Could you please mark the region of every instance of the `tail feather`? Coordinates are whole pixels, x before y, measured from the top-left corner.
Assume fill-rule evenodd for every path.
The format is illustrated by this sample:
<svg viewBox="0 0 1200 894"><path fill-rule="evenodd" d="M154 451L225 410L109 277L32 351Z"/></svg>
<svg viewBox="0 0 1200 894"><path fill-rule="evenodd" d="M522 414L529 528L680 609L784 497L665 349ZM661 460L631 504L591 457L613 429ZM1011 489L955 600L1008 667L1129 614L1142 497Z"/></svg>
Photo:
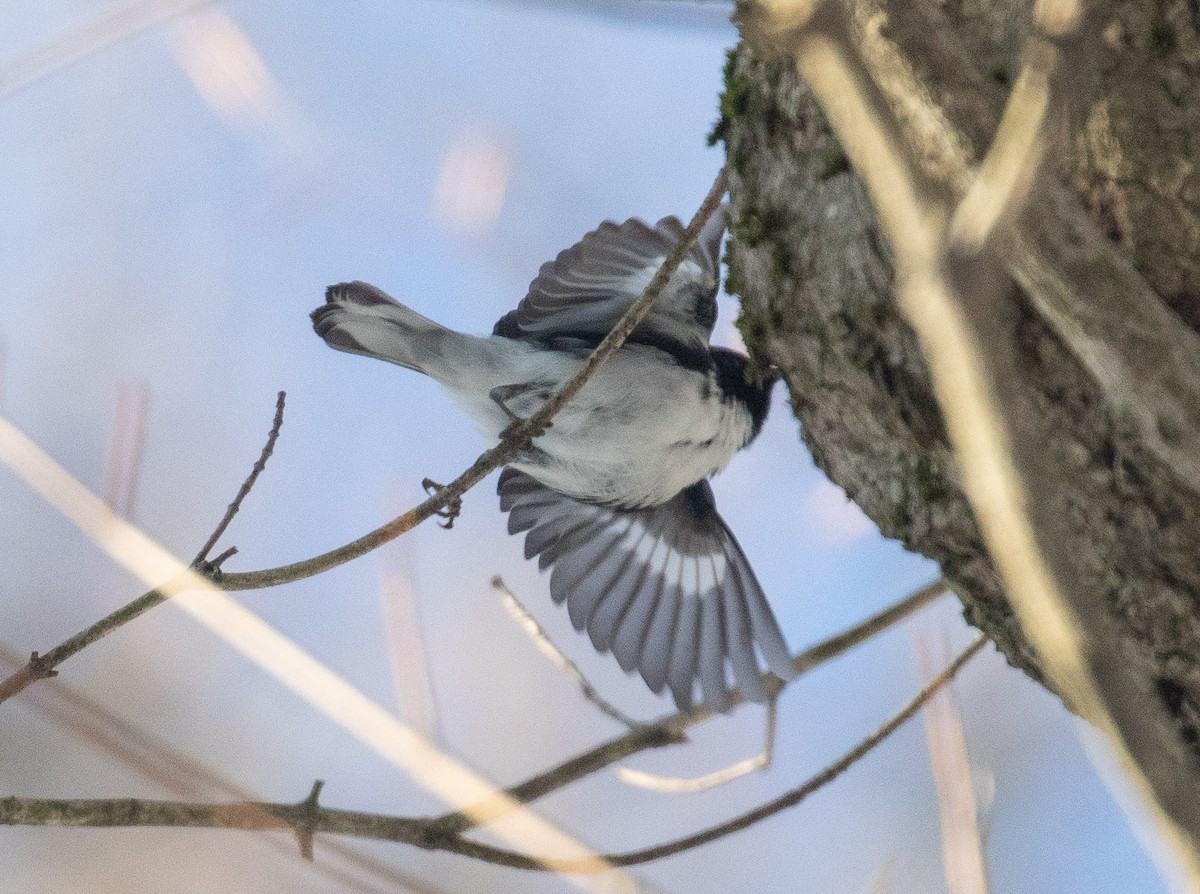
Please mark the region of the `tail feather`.
<svg viewBox="0 0 1200 894"><path fill-rule="evenodd" d="M430 364L442 356L446 340L457 334L399 303L374 286L360 281L331 285L326 292L326 304L313 311L311 315L315 332L331 347L337 350L381 359L422 373L431 374Z"/></svg>

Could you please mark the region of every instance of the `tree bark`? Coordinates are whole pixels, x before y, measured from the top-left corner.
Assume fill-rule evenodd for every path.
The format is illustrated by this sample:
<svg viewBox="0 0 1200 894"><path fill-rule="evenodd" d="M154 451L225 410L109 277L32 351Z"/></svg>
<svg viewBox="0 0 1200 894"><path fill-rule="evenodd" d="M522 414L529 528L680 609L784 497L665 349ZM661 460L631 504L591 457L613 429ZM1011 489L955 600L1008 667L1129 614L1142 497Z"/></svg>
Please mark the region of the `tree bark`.
<svg viewBox="0 0 1200 894"><path fill-rule="evenodd" d="M783 369L803 438L818 465L877 523L884 534L937 561L963 602L966 619L987 633L1011 662L1045 686L1045 676L1007 601L964 494L920 349L892 299L892 263L869 199L815 101L789 64L761 61L744 45L731 53L716 138L725 142L730 172L729 290L742 296L741 330L751 352ZM1130 660L1148 663L1183 734L1195 744L1200 716L1200 495L1106 396L1094 373L1027 295L1020 295L1016 345L1022 379L1012 387L1045 446L1045 460L1068 485L1053 509L1062 521L1085 584L1104 595ZM1120 3L1093 60L1044 177L1057 177L1166 308L1179 340L1200 352L1200 147L1200 12L1192 1ZM950 1L937 11L914 2L859 7L856 15L868 42L897 51L938 108L957 148L976 160L991 142L1031 22L1027 3L1009 0ZM937 156L937 127L913 137L924 155ZM888 79L895 59L883 53L875 76ZM1160 434L1170 441L1169 423L1158 415Z"/></svg>

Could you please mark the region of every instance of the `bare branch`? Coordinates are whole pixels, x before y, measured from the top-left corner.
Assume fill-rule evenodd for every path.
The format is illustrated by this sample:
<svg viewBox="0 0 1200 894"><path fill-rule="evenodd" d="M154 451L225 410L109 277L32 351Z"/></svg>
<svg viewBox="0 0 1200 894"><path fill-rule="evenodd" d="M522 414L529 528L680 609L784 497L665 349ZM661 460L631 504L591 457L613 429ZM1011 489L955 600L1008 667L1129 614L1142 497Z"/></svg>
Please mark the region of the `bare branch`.
<svg viewBox="0 0 1200 894"><path fill-rule="evenodd" d="M0 682L0 704L31 684L55 673L54 668L80 651L159 604L178 592L183 580L174 580L161 587L151 590L40 656L36 651L27 666ZM219 524L193 563L197 571L211 573L219 570L221 562L236 551L232 548L221 555L216 561L205 564L207 555L226 528L257 479L272 451L282 423L285 393L280 391L277 400L274 423L258 460Z"/></svg>
<svg viewBox="0 0 1200 894"><path fill-rule="evenodd" d="M143 581L170 578L175 586L173 605L198 621L291 689L381 757L408 774L418 784L451 806L477 803L497 797L496 786L439 749L230 596L184 564L143 532L116 516L98 498L6 420L0 419L0 453L23 479L112 558ZM513 802L506 807L513 821L497 831L503 838L524 849L556 848L594 860L594 853L545 819ZM615 883L630 887L634 882L620 873L600 879L574 881L577 886L591 890L608 889Z"/></svg>
<svg viewBox="0 0 1200 894"><path fill-rule="evenodd" d="M193 561L193 567L199 568L204 564L208 556L228 527L239 510L243 501L252 489L273 453L282 426L287 392L281 390L278 394L273 423L259 457L249 474L242 484L233 501L229 505L225 514ZM220 561L213 563L219 568Z"/></svg>
<svg viewBox="0 0 1200 894"><path fill-rule="evenodd" d="M194 757L157 738L61 680L25 692L28 706L73 737L164 789L175 798L222 798L246 800L252 797L250 793ZM323 845L323 856L332 856L336 860L323 859L314 868L343 890L370 893L403 889L419 894L448 894L444 890L355 848L350 842L328 841ZM24 658L0 641L0 664L15 669L24 664ZM280 839L267 839L282 854L294 859L296 850Z"/></svg>
<svg viewBox="0 0 1200 894"><path fill-rule="evenodd" d="M714 716L702 708L689 713L674 713L594 748L505 790L502 795L519 803L529 803L642 751L686 742L685 730ZM874 616L847 630L798 653L791 661L798 677L839 656L906 618L945 594L947 590L944 582L938 581L924 587ZM449 813L431 821L447 833L462 832L482 822L489 822L504 816L509 808L501 797L474 805L469 810ZM777 678L765 674L764 686L778 686ZM734 705L740 703L741 696L735 693Z"/></svg>
<svg viewBox="0 0 1200 894"><path fill-rule="evenodd" d="M307 578L357 558L404 533L451 504L494 470L509 461L546 430L553 418L622 344L649 312L653 302L665 287L708 220L716 210L726 189L726 172L721 169L702 204L684 231L675 247L638 298L585 360L578 372L569 380L531 417L509 427L500 443L486 451L461 475L422 503L383 526L343 546L310 559L271 569L223 575L219 588L230 591L265 588Z"/></svg>
<svg viewBox="0 0 1200 894"><path fill-rule="evenodd" d="M650 773L625 766L618 767L616 772L619 779L629 784L654 791L665 793L695 793L709 790L755 772L769 768L773 757L777 726L777 706L778 692L767 702L763 748L758 754L705 774L693 777L673 777Z"/></svg>
<svg viewBox="0 0 1200 894"><path fill-rule="evenodd" d="M469 489L513 457L546 429L554 416L636 328L683 259L708 219L715 211L726 188L726 174L722 168L697 213L682 234L676 246L639 297L584 362L579 370L534 416L510 427L502 441L482 454L469 469L425 501L385 525L352 542L308 560L261 571L228 574L221 572L208 578L212 586L218 590L233 591L266 588L310 577L359 557L392 540L456 501ZM189 586L186 574L146 593L41 656L39 666L32 665L0 683L0 704L77 652Z"/></svg>
<svg viewBox="0 0 1200 894"><path fill-rule="evenodd" d="M543 628L506 585L501 577L495 575L491 582L493 589L500 594L503 607L533 641L538 650L578 686L583 697L602 712L630 730L635 730L645 725L631 718L602 697L573 662L550 640Z"/></svg>
<svg viewBox="0 0 1200 894"><path fill-rule="evenodd" d="M801 785L761 806L710 829L651 848L581 860L527 855L468 840L429 821L325 808L311 802L311 796L296 804L257 802L211 805L129 799L57 800L8 797L0 800L0 825L79 827L190 827L287 830L297 834L326 833L405 843L427 849L451 852L507 867L591 875L613 867L627 867L678 854L742 830L795 805L845 772L919 711L987 642L981 634L942 672L901 709L855 747Z"/></svg>

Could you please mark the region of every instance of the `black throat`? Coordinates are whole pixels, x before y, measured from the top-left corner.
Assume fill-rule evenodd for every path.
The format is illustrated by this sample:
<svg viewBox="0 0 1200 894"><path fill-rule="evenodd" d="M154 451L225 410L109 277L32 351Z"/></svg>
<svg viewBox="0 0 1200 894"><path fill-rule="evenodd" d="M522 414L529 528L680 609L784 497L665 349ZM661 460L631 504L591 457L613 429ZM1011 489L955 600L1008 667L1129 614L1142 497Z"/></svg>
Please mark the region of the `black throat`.
<svg viewBox="0 0 1200 894"><path fill-rule="evenodd" d="M727 399L742 401L751 414L752 430L748 443L758 436L770 409L770 400L773 387L780 377L775 369L765 370L753 366L749 357L730 349L712 345L709 350L719 387Z"/></svg>
<svg viewBox="0 0 1200 894"><path fill-rule="evenodd" d="M752 364L750 358L736 351L718 346L695 347L657 333L634 330L625 342L629 344L641 344L656 348L667 354L682 367L704 373L714 372L723 399L741 401L751 414L752 428L747 444L759 434L769 411L771 392L780 375L775 369L765 370ZM552 349L564 349L563 342L568 342L571 350L594 349L603 338L603 334L587 333L561 333L546 339L533 339L515 333L506 323L507 316L497 323L494 334L523 340L536 341Z"/></svg>

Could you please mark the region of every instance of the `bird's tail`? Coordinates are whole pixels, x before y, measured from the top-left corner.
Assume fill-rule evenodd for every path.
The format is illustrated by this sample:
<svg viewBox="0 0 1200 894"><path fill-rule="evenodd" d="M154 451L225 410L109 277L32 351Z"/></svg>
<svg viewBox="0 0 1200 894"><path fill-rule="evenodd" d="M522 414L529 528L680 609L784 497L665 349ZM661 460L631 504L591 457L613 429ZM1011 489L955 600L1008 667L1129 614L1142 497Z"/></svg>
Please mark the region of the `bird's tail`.
<svg viewBox="0 0 1200 894"><path fill-rule="evenodd" d="M457 341L478 341L471 337L450 330L399 303L374 286L360 281L331 285L326 292L326 304L316 309L311 315L315 331L329 346L338 350L378 358L440 379L443 363L438 362L455 349Z"/></svg>

